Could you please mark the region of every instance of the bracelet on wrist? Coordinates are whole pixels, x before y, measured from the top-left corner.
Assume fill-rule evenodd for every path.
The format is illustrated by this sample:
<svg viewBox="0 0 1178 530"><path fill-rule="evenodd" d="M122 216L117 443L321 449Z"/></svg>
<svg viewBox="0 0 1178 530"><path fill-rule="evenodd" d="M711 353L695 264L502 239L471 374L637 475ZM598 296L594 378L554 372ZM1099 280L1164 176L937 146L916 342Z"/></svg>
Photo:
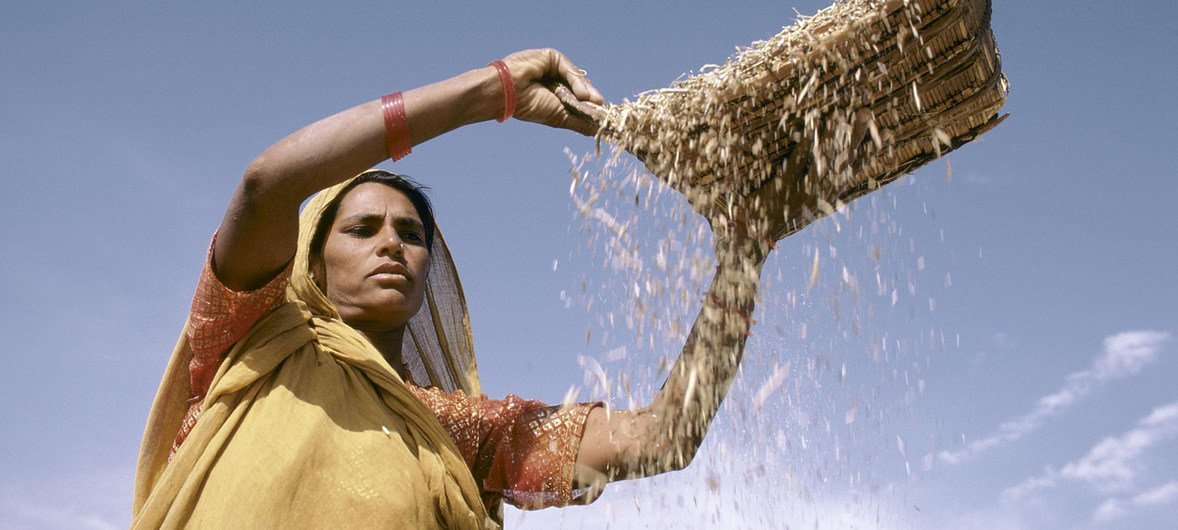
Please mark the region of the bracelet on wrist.
<svg viewBox="0 0 1178 530"><path fill-rule="evenodd" d="M499 75L504 95L504 106L503 113L497 119L498 122L503 123L512 117L515 110L516 98L514 82L510 72L503 60L495 60L488 64L496 69Z"/></svg>
<svg viewBox="0 0 1178 530"><path fill-rule="evenodd" d="M401 91L383 96L381 99L386 135L388 154L393 161L399 160L410 153L412 149L404 106L403 97Z"/></svg>

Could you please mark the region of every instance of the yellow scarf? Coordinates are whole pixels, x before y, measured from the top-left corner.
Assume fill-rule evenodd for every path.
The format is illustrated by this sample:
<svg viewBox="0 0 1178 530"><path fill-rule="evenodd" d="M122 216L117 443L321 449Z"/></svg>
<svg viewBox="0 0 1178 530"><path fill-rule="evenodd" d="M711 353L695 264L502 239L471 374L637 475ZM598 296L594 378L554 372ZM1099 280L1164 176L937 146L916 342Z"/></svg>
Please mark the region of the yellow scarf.
<svg viewBox="0 0 1178 530"><path fill-rule="evenodd" d="M478 487L446 431L366 338L345 324L309 275L309 244L322 213L347 185L347 181L319 193L301 213L299 242L286 303L256 324L228 353L206 394L202 416L169 463L168 452L186 409L189 390L187 367L192 355L184 332L179 339L152 407L140 452L133 505L133 528L184 527L319 527L481 528L494 525L480 500ZM436 235L431 257L431 284L428 300L406 335L406 350L415 351L434 385L477 392L477 371L469 352L469 325L462 297L444 242ZM441 256L449 269L434 270ZM443 364L430 349L442 352ZM434 272L443 273L435 283Z"/></svg>

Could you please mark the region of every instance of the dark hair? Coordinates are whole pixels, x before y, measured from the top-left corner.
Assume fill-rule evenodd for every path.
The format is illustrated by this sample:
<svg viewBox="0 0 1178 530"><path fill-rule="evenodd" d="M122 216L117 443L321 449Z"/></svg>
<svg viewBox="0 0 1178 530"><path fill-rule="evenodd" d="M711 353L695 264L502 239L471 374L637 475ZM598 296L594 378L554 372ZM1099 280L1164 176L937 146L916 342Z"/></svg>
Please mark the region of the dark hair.
<svg viewBox="0 0 1178 530"><path fill-rule="evenodd" d="M405 194L415 208L423 224L427 249L432 251L432 247L435 225L431 204L424 192L428 188L417 183L410 178L382 170L374 170L362 174L346 186L326 208L316 227L311 242L311 256L321 258L324 243L330 227L334 221L340 205L343 199L352 189L361 184L368 183L378 183L386 185Z"/></svg>

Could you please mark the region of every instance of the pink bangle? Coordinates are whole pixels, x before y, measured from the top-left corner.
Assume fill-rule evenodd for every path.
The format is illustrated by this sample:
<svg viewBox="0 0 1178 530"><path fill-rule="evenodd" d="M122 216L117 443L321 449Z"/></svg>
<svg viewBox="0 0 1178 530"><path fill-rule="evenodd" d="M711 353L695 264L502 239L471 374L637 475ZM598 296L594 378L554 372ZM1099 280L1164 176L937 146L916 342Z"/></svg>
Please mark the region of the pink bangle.
<svg viewBox="0 0 1178 530"><path fill-rule="evenodd" d="M498 72L503 87L505 103L503 115L496 120L501 123L506 121L513 116L515 109L516 99L513 79L509 70L505 63L501 60L495 60L488 64L495 67Z"/></svg>
<svg viewBox="0 0 1178 530"><path fill-rule="evenodd" d="M402 93L398 92L383 96L381 100L385 126L388 154L393 161L397 161L411 152L412 146L410 141Z"/></svg>

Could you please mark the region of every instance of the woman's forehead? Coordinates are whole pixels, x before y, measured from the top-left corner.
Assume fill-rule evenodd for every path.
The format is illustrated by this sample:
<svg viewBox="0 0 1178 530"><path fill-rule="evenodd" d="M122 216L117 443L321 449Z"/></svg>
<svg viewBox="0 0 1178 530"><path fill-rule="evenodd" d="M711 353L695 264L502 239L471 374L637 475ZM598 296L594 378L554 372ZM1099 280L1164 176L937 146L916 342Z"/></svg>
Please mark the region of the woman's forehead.
<svg viewBox="0 0 1178 530"><path fill-rule="evenodd" d="M402 218L407 217L420 221L420 217L415 207L406 194L388 185L373 182L369 182L358 185L347 193L342 199L336 216L337 220L344 219L359 214L376 214L382 216L391 215L395 218Z"/></svg>

